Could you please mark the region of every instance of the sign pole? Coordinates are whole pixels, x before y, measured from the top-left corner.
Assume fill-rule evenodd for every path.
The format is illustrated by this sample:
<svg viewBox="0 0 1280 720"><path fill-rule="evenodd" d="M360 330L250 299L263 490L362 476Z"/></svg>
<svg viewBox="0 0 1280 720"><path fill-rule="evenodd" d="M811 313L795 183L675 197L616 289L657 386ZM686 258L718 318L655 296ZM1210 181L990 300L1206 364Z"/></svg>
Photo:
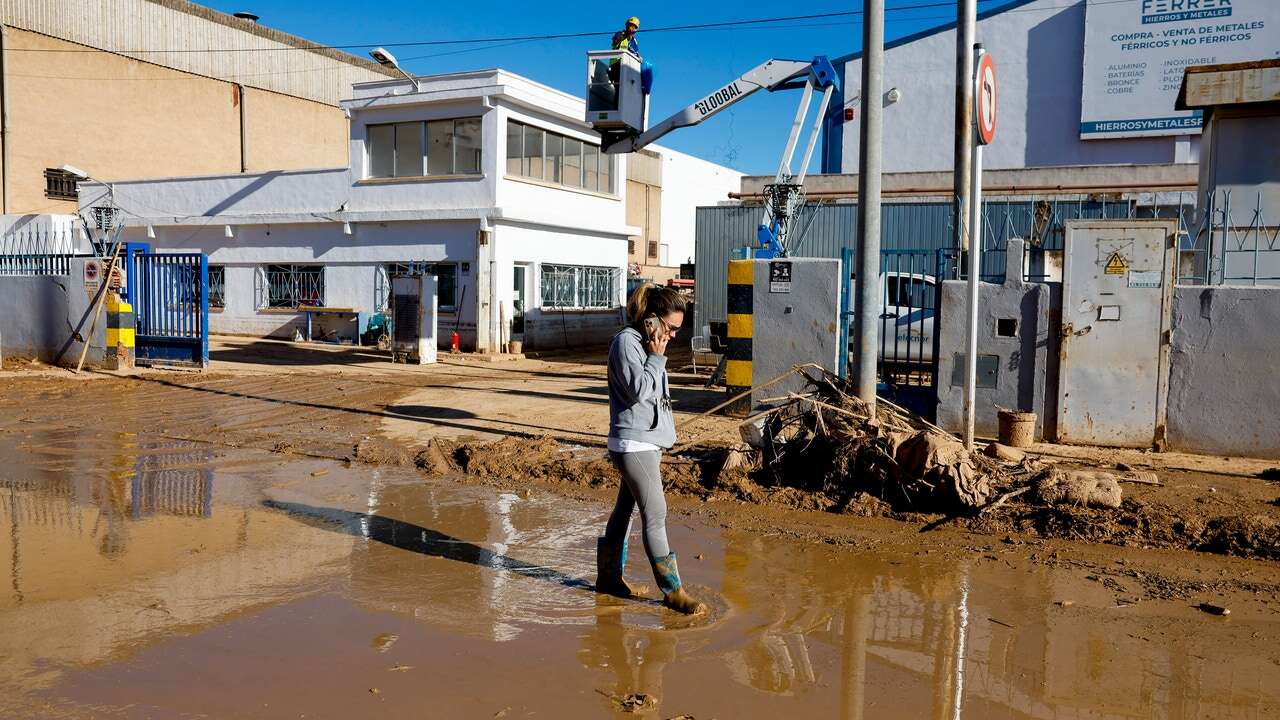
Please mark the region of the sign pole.
<svg viewBox="0 0 1280 720"><path fill-rule="evenodd" d="M974 451L979 313L979 294L981 269L982 233L982 168L983 146L993 139L995 124L996 95L994 66L979 43L973 47L975 72L974 83L975 111L971 128L975 135L970 172L970 196L968 206L968 223L969 233L967 292L967 332L964 405L964 443L967 451Z"/></svg>
<svg viewBox="0 0 1280 720"><path fill-rule="evenodd" d="M977 368L977 340L979 316L979 282L981 263L982 230L981 223L982 185L982 145L976 143L973 148L970 179L971 193L968 208L969 241L967 292L968 303L966 365L964 407L965 424L964 439L966 450L974 450L974 442L976 407L975 399Z"/></svg>

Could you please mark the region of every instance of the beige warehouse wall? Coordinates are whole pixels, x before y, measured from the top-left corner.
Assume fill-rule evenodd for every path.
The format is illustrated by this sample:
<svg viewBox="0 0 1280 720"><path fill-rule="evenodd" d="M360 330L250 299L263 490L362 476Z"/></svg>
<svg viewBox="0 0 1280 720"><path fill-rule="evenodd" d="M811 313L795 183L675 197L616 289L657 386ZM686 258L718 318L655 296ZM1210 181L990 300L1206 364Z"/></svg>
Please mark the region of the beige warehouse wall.
<svg viewBox="0 0 1280 720"><path fill-rule="evenodd" d="M341 109L316 102L246 87L244 94L246 113L247 172L259 172L267 170L344 167L349 164L348 121Z"/></svg>
<svg viewBox="0 0 1280 720"><path fill-rule="evenodd" d="M45 198L43 169L73 164L104 180L213 174L240 171L239 95L233 83L197 76L104 52L46 52L50 50L88 50L83 46L15 28L5 28L4 78L8 109L8 212L74 212L76 203ZM247 170L286 169L344 166L347 158L346 121L340 108L250 88L246 92Z"/></svg>

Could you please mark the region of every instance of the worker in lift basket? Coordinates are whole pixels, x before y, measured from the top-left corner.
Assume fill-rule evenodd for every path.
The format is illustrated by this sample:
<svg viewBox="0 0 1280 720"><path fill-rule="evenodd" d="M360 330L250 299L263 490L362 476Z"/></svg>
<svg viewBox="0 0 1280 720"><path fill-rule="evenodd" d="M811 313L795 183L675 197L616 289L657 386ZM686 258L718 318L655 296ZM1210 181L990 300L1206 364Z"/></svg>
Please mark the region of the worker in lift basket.
<svg viewBox="0 0 1280 720"><path fill-rule="evenodd" d="M612 38L611 45L612 50L626 50L640 60L641 56L636 35L640 24L638 17L632 16L627 19L624 30L615 33ZM620 66L619 59L610 60L609 73L610 80L615 84L619 83Z"/></svg>
<svg viewBox="0 0 1280 720"><path fill-rule="evenodd" d="M625 24L625 29L614 34L612 40L611 47L615 50L627 50L639 60L641 57L636 36L640 23L638 17L633 16L628 18Z"/></svg>

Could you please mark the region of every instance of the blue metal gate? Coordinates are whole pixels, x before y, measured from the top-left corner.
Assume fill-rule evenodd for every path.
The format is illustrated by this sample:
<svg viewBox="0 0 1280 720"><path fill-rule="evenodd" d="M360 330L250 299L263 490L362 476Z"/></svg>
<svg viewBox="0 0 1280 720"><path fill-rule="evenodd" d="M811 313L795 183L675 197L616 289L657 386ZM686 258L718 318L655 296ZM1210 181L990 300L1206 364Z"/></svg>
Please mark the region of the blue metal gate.
<svg viewBox="0 0 1280 720"><path fill-rule="evenodd" d="M929 419L936 416L937 312L941 298L941 281L956 278L955 252L945 249L882 249L879 282L880 307L877 350L878 394ZM853 248L844 248L842 260L844 271L841 286L841 345L840 370L847 375L853 356L852 326L855 313L855 273Z"/></svg>
<svg viewBox="0 0 1280 720"><path fill-rule="evenodd" d="M133 306L136 327L135 338L136 363L140 365L163 364L206 367L208 363L208 272L207 257L200 253L152 253L147 246L130 244L127 248L128 266L126 297Z"/></svg>

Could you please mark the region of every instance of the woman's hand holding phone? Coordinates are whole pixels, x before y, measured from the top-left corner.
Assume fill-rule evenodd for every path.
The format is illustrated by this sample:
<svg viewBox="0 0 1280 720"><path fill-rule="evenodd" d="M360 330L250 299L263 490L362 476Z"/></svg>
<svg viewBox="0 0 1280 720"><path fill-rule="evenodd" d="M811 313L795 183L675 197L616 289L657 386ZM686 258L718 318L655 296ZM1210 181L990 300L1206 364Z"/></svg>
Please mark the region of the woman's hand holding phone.
<svg viewBox="0 0 1280 720"><path fill-rule="evenodd" d="M646 348L651 354L664 355L671 335L666 330L665 323L659 318L655 316L645 318L644 325L647 336Z"/></svg>

